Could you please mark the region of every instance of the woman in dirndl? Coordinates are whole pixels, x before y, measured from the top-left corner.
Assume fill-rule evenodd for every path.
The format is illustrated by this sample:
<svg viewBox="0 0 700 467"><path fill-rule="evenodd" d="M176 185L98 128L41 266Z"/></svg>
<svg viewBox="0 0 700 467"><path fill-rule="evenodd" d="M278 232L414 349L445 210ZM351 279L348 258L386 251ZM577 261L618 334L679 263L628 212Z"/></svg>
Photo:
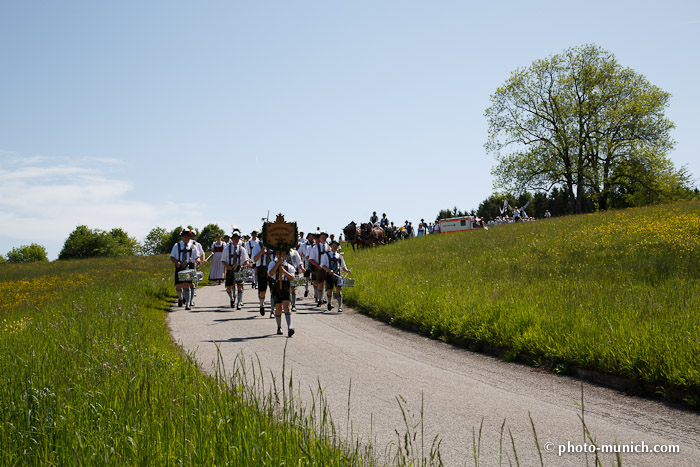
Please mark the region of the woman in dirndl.
<svg viewBox="0 0 700 467"><path fill-rule="evenodd" d="M221 235L217 233L216 237L216 241L212 243L210 249L213 253L212 263L210 271L209 280L218 280L219 284L224 280L224 269L223 265L221 261L221 256L224 249L225 245L221 240Z"/></svg>

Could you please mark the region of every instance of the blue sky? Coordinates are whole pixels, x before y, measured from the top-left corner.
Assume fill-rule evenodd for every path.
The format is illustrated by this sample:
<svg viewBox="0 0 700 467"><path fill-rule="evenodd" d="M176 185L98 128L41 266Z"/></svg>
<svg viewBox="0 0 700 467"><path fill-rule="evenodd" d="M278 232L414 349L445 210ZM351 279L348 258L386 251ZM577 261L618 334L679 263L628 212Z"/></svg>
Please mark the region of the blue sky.
<svg viewBox="0 0 700 467"><path fill-rule="evenodd" d="M515 69L573 46L594 43L612 52L623 66L631 67L673 96L666 115L675 122L673 162L700 177L700 91L696 82L700 72L700 2L587 2L541 1L537 2L385 1L37 2L0 2L0 217L4 226L0 235L0 254L32 241L46 245L51 259L57 256L67 235L79 224L102 229L121 227L141 241L151 228L216 223L228 230L233 223L246 231L260 227L260 218L282 212L304 231L320 227L336 233L351 220L365 221L374 209L396 221L432 219L442 207L474 208L493 191L492 157L483 151L488 132L484 115L490 97Z"/></svg>

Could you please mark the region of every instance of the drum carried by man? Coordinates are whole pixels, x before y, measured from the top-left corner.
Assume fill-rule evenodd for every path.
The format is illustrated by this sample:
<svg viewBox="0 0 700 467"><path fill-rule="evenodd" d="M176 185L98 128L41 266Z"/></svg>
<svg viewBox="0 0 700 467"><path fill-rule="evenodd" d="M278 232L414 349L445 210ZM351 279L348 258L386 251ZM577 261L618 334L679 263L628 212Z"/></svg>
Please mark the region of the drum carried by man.
<svg viewBox="0 0 700 467"><path fill-rule="evenodd" d="M200 261L198 249L192 244L193 232L185 228L180 234L181 240L173 246L169 257L175 266L175 283L178 296L178 306L185 304L186 311L191 309L193 296L192 284L197 273L195 269L195 262Z"/></svg>

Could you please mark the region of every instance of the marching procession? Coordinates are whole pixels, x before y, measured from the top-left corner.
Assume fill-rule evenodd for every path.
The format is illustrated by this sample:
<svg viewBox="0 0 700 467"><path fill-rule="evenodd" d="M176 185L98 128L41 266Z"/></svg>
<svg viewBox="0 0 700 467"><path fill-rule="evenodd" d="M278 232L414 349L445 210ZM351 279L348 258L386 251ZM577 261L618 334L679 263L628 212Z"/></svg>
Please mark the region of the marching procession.
<svg viewBox="0 0 700 467"><path fill-rule="evenodd" d="M282 313L285 317L288 337L294 336L295 331L292 325L292 312L296 312L298 298L296 289L303 288L303 297L313 296L313 306L332 311L334 298L337 305L337 312L342 312L343 299L342 288L346 286L354 286L354 280L344 276L352 272L345 264L339 242L334 239L330 240L327 232L319 231L306 235L300 233L293 246L276 251L266 246L256 230L250 236L241 234L235 227L230 236L217 235L209 250L211 254L206 258L202 245L197 242L195 231L185 229L181 233L179 242L172 246L170 259L175 266L175 283L178 296L178 306L190 311L194 305L198 282L204 278L199 270L204 262L211 260L209 281L220 285L223 281L230 307L240 311L243 304L243 286L249 282L252 288L258 290L259 312L262 317L266 312L265 301L267 290L270 289L269 318L276 318L277 334L282 335Z"/></svg>

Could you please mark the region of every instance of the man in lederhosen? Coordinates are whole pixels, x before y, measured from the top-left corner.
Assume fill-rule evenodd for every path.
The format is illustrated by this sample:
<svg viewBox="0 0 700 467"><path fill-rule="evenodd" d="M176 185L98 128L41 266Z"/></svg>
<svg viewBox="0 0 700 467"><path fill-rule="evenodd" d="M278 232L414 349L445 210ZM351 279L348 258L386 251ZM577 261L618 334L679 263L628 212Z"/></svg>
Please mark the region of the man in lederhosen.
<svg viewBox="0 0 700 467"><path fill-rule="evenodd" d="M253 252L255 245L259 243L258 237L258 233L255 229L251 233L251 238L246 243L246 251L250 259L254 259L255 255ZM253 270L252 287L254 288L258 288L258 281L257 270L254 266Z"/></svg>
<svg viewBox="0 0 700 467"><path fill-rule="evenodd" d="M313 267L309 264L309 255L314 242L315 235L313 233L309 232L305 241L301 243L298 250L304 262L304 276L306 280L305 284L305 288L304 297L308 297L309 293L308 294L309 281L314 279L311 278L312 272Z"/></svg>
<svg viewBox="0 0 700 467"><path fill-rule="evenodd" d="M236 283L235 277L235 273L240 272L241 268L252 265L244 248L239 243L241 234L239 230L234 230L231 236L231 242L227 245L222 253L221 263L223 263L226 274L225 281L226 291L230 298L230 305L232 309L235 305L235 301L233 289L235 283L238 291L238 300L237 309L240 310L242 305L243 283L241 282Z"/></svg>
<svg viewBox="0 0 700 467"><path fill-rule="evenodd" d="M327 308L329 312L332 308L332 294L333 288L335 285L338 304L338 312L342 312L342 295L341 286L338 285L338 280L342 270L350 274L351 270L347 268L343 258L338 249L339 244L336 240L331 243L331 250L322 255L321 261L321 265L326 273L326 284L328 301Z"/></svg>
<svg viewBox="0 0 700 467"><path fill-rule="evenodd" d="M302 259L299 253L296 248L291 248L287 256L287 259L295 269L295 273L304 274L305 270L304 268ZM296 312L296 287L290 285L291 311Z"/></svg>
<svg viewBox="0 0 700 467"><path fill-rule="evenodd" d="M260 306L259 311L261 316L264 316L265 312L264 302L268 285L268 268L271 258L271 253L262 243L259 239L256 244L253 246L252 255L253 260L256 267L256 271L258 288L258 294ZM270 317L274 316L274 311L271 305L271 312Z"/></svg>
<svg viewBox="0 0 700 467"><path fill-rule="evenodd" d="M326 273L321 267L321 261L322 255L328 251L328 246L326 242L328 234L325 232L321 232L318 236L315 243L312 247L309 254L309 261L314 269L315 279L314 283L317 295L317 302L316 306L319 307L322 305L325 298L323 291L325 283Z"/></svg>
<svg viewBox="0 0 700 467"><path fill-rule="evenodd" d="M290 282L294 277L295 269L289 261L285 252L279 252L272 260L268 267L268 275L271 279L270 287L271 289L271 294L274 298L275 304L275 316L277 324L277 334L282 335L281 324L281 317L282 311L284 311L288 329L288 336L292 337L295 332L292 326L292 318L290 310Z"/></svg>
<svg viewBox="0 0 700 467"><path fill-rule="evenodd" d="M178 306L185 304L186 310L190 310L192 297L191 295L192 279L186 280L180 280L178 272L188 269L194 269L195 262L199 259L198 251L194 248L191 242L191 232L185 229L180 234L181 240L173 246L170 255L170 260L175 264L175 283L178 294Z"/></svg>

